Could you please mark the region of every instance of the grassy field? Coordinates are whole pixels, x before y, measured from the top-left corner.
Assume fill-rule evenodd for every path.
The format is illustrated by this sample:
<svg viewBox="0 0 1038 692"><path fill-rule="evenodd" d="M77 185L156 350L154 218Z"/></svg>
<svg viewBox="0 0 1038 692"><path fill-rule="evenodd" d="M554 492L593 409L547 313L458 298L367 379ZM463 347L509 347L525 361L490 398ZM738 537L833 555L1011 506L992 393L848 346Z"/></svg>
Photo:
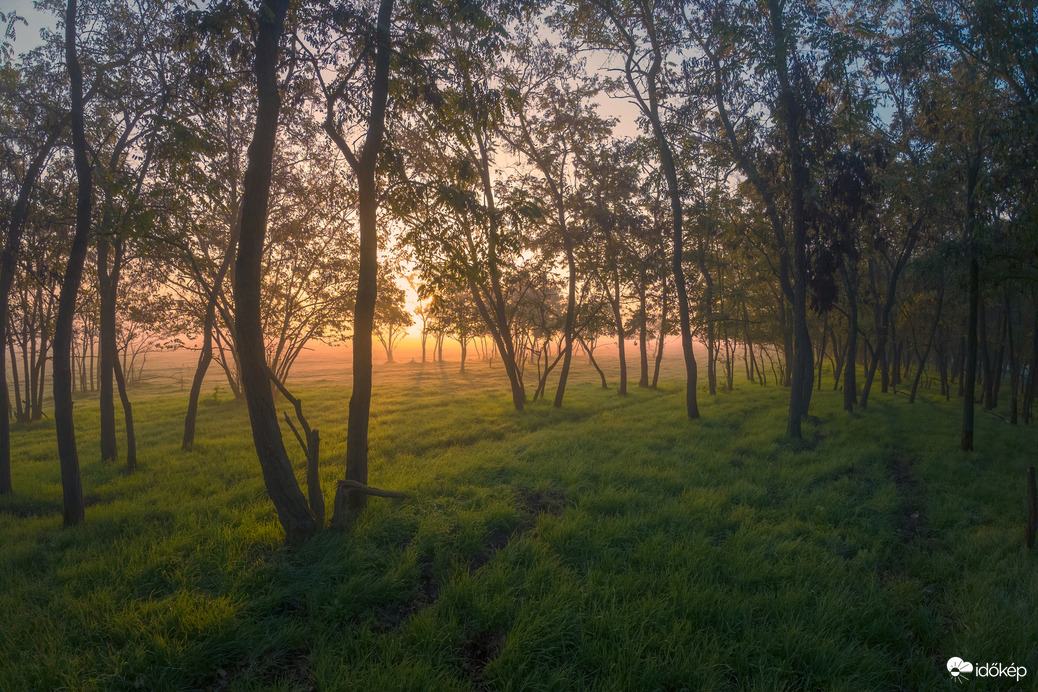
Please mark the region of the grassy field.
<svg viewBox="0 0 1038 692"><path fill-rule="evenodd" d="M949 657L1027 667L1023 679L970 677L966 689L1034 689L1038 665L1038 555L1024 549L1025 469L1038 451L1038 432L978 413L977 453L957 451L959 402L875 394L866 413L850 417L840 410L840 393L816 392L803 444L783 438L787 391L740 382L734 392L701 397L702 421L684 421L682 390L673 378L658 391L633 390L625 399L597 388L593 372L582 364L562 410L540 401L514 413L500 369L475 363L464 376L450 363L377 368L370 483L410 493L405 501L375 499L348 532L324 532L298 548L285 548L255 460L244 403L209 395L202 404L195 452L178 450L186 395L154 385L133 391L139 425L140 471L127 477L119 464L98 462L96 400L81 398L76 411L87 508L86 524L62 529L56 446L50 421L13 431L14 496L0 500L0 690L347 690L917 690L960 689L944 666ZM342 471L348 389L328 379L313 378L295 387L322 438L326 494Z"/></svg>

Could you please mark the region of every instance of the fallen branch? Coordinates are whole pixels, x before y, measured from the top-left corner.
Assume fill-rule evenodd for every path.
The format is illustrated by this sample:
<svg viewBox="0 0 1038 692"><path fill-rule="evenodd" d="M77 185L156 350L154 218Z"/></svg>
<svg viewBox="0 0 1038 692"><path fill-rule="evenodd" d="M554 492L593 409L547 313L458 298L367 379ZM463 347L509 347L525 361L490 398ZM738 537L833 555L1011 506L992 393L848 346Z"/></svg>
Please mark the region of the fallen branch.
<svg viewBox="0 0 1038 692"><path fill-rule="evenodd" d="M338 480L338 487L351 491L357 491L369 495L387 498L398 499L403 499L407 497L406 493L397 491L384 490L368 486L353 480Z"/></svg>

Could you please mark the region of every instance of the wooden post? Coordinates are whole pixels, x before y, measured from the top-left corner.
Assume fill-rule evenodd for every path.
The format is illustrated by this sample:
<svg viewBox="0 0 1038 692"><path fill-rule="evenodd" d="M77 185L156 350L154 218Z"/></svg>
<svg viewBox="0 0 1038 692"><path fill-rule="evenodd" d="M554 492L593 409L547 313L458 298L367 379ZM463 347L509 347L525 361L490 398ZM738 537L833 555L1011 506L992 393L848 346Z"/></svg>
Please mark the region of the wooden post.
<svg viewBox="0 0 1038 692"><path fill-rule="evenodd" d="M1027 480L1028 502L1029 507L1028 516L1028 521L1026 535L1026 544L1029 549L1033 549L1035 545L1036 529L1038 529L1038 487L1036 487L1036 474L1034 465L1027 468Z"/></svg>

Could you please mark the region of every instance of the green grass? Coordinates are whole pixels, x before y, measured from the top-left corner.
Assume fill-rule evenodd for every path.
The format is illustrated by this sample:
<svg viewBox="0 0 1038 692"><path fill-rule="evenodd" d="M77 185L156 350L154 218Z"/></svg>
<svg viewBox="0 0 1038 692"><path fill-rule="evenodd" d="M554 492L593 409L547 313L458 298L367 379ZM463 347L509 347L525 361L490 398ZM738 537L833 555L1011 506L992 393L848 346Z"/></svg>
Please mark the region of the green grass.
<svg viewBox="0 0 1038 692"><path fill-rule="evenodd" d="M683 395L676 381L622 398L594 386L594 373L582 365L560 411L541 401L514 413L500 369L474 363L466 375L431 363L378 369L371 433L371 484L410 493L404 502L375 499L347 533L324 532L300 547L286 548L261 480L243 403L209 397L202 404L195 452L178 450L185 395L145 388L135 391L141 469L127 477L118 464L98 462L96 401L84 397L76 405L88 521L76 528L61 528L61 492L52 424L46 422L13 431L14 496L0 500L0 690L215 689L500 690L957 690L944 667L948 657L1028 666L1018 689L1032 689L1038 663L1038 556L1024 548L1024 470L1038 447L1038 432L978 414L977 452L958 452L958 403L875 394L863 415L844 414L839 393L816 392L803 444L783 438L787 390L741 383L734 392L700 397L703 420L690 423L683 417ZM321 380L297 388L313 424L321 429L325 487L342 474L348 389ZM1016 682L973 679L968 687L1009 690ZM299 475L304 475L301 455L287 436Z"/></svg>

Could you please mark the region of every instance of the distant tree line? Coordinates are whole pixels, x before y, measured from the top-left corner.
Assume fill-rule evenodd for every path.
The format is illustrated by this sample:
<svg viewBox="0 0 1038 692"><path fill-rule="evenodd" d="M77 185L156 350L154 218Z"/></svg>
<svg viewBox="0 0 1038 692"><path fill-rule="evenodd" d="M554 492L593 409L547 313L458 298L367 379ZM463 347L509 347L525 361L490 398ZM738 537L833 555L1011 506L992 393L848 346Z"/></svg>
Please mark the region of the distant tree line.
<svg viewBox="0 0 1038 692"><path fill-rule="evenodd" d="M543 396L562 407L574 354L586 353L606 388L657 387L665 340L676 337L683 350L686 416L697 420L700 372L711 396L741 379L790 389L786 434L798 438L815 389L842 389L846 411L866 409L873 394L934 388L963 402L960 447L972 450L975 406L1030 424L1038 391L1038 248L1035 161L1038 157L1038 18L1031 6L986 0L819 4L802 0L570 0L566 2L219 0L200 7L185 0L68 0L36 48L16 55L11 42L25 21L5 11L0 74L0 409L0 493L11 493L10 427L40 419L50 376L68 523L83 519L71 401L74 389L100 392L101 459L117 459L116 394L125 418L127 467L137 464L129 383L139 378L149 349L192 345L199 357L186 403L183 449L192 449L202 383L211 365L246 400L266 484L290 540L302 540L324 523L320 487L303 496L284 445L274 404L280 395L293 405L305 434L295 434L316 467L318 440L286 385L293 365L309 343L352 341L354 362L344 479L337 487L331 524L341 526L372 492L366 474L373 346L378 341L387 358L416 318L421 332L421 360L442 360L445 339L459 342L462 370L472 352L503 367L516 410ZM638 131L627 132L599 112L609 96L635 105ZM619 372L606 372L594 354L608 340L619 349ZM413 314L405 306L405 278L420 299Z"/></svg>

